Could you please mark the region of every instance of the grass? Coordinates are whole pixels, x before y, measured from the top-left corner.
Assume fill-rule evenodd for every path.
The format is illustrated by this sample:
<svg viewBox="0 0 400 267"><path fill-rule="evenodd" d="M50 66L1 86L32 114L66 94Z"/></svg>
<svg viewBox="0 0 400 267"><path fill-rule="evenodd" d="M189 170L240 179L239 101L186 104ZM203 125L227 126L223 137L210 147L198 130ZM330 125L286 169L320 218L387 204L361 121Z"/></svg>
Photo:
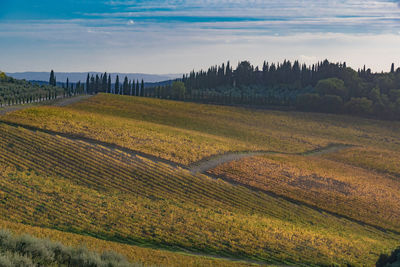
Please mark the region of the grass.
<svg viewBox="0 0 400 267"><path fill-rule="evenodd" d="M229 266L238 267L251 266L253 265L241 262L234 262L220 259L216 259L200 256L195 256L182 253L170 252L170 251L134 246L100 239L85 235L76 234L58 230L32 226L24 224L0 220L0 228L9 229L13 232L19 235L28 234L37 238L48 239L54 242L60 242L64 245L76 248L83 247L98 253L103 253L111 250L124 256L132 262L136 262L144 264L146 266L168 266L175 267L208 266L225 267Z"/></svg>
<svg viewBox="0 0 400 267"><path fill-rule="evenodd" d="M367 147L358 147L356 148L349 149L332 154L324 155L324 159L325 158L363 168L369 170L374 171L379 173L388 174L398 178L400 177L400 153L395 151L379 149Z"/></svg>
<svg viewBox="0 0 400 267"><path fill-rule="evenodd" d="M0 182L0 218L3 220L88 235L121 243L211 254L240 259L253 259L271 263L318 265L342 264L370 265L375 262L381 252L386 252L394 248L399 239L396 234L387 233L327 214L322 214L312 209L261 193L257 193L240 186L234 186L219 180L213 180L205 176L194 176L184 170L130 155L119 151L11 126L1 125L0 152L1 177Z"/></svg>

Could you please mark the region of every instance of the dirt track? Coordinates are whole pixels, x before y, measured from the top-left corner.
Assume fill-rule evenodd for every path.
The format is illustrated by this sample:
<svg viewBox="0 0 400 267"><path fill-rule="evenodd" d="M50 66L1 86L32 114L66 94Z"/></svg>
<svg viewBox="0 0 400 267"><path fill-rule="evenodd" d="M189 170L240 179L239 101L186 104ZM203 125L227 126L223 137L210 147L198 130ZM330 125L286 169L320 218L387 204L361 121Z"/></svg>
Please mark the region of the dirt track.
<svg viewBox="0 0 400 267"><path fill-rule="evenodd" d="M70 105L88 98L92 96L90 95L80 95L82 96L78 96L69 98L60 98L55 100L51 100L33 103L31 104L18 105L8 106L5 107L0 109L0 116L12 112L29 108L42 105L50 105L63 107L64 106Z"/></svg>
<svg viewBox="0 0 400 267"><path fill-rule="evenodd" d="M211 169L212 169L222 164L242 159L243 158L251 157L259 155L282 154L295 155L316 156L331 153L337 152L343 149L351 147L350 145L340 144L329 144L331 145L314 150L303 153L287 153L271 151L267 151L251 152L253 151L245 152L230 152L225 154L214 156L210 158L204 159L195 163L194 163L189 166L189 170L193 173L204 173Z"/></svg>
<svg viewBox="0 0 400 267"><path fill-rule="evenodd" d="M69 98L65 98L57 101L53 104L53 106L57 106L62 107L70 105L81 101L89 98L93 96L91 95L83 95L74 97Z"/></svg>

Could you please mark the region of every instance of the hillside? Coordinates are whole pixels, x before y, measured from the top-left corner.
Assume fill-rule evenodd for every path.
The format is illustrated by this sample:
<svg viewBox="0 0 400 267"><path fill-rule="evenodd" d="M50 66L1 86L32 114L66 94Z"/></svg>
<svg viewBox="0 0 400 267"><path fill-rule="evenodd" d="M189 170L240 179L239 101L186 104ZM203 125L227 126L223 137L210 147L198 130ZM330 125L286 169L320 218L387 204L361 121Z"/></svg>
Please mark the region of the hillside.
<svg viewBox="0 0 400 267"><path fill-rule="evenodd" d="M223 266L229 262L179 254L184 253L266 264L282 264L307 266L326 265L373 265L382 253L388 253L400 244L400 233L398 211L400 206L398 152L400 145L400 124L345 116L258 110L187 103L146 98L100 94L64 107L40 106L12 112L0 117L0 211L1 226L15 229L20 224L28 231L41 233L39 237L51 236L55 239L66 239L64 233L74 239L80 236L91 236L105 241L90 241L92 250L101 251L102 243L113 241L113 248L133 261L172 266L193 260L202 266L216 262ZM192 167L202 161L213 160L221 154L229 155L238 152L257 152L261 154L228 162L201 173L195 172ZM151 247L156 255L167 254L171 261L151 261L151 256L139 258ZM331 149L334 144L340 144L337 149ZM143 252L131 253L129 249ZM172 251L162 253L159 249ZM369 156L355 157L360 154Z"/></svg>
<svg viewBox="0 0 400 267"><path fill-rule="evenodd" d="M18 80L11 77L5 75L5 73L0 71L0 107L21 104L44 101L45 100L57 98L57 96L62 96L65 90L59 87L45 85L41 86L30 83L24 80Z"/></svg>
<svg viewBox="0 0 400 267"><path fill-rule="evenodd" d="M74 266L78 267L101 266L130 267L139 267L142 265L136 264L131 264L119 255L111 252L105 252L101 254L94 253L83 248L76 249L65 246L58 242L53 242L49 240L38 239L28 235L19 236L15 236L9 231L0 230L0 265L4 267L21 266Z"/></svg>

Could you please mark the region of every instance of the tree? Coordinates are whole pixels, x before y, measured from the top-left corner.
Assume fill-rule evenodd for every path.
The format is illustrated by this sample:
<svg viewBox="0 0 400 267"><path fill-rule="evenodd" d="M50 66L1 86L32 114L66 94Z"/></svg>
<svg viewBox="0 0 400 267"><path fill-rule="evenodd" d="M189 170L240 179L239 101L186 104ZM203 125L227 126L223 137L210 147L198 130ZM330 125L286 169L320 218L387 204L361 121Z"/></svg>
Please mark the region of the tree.
<svg viewBox="0 0 400 267"><path fill-rule="evenodd" d="M126 95L129 94L129 82L127 77L126 75L124 79L123 86L122 95Z"/></svg>
<svg viewBox="0 0 400 267"><path fill-rule="evenodd" d="M119 90L120 90L119 76L117 74L116 78L114 90L114 94L120 94Z"/></svg>
<svg viewBox="0 0 400 267"><path fill-rule="evenodd" d="M251 84L252 80L253 73L254 69L252 65L247 61L242 61L244 62L240 62L234 74L236 81L237 85L247 85Z"/></svg>
<svg viewBox="0 0 400 267"><path fill-rule="evenodd" d="M140 96L141 96L140 88L139 81L138 79L136 82L136 90L137 94L135 95Z"/></svg>
<svg viewBox="0 0 400 267"><path fill-rule="evenodd" d="M172 97L175 99L183 100L185 95L186 89L184 83L180 81L176 81L174 82L173 82L171 90L172 90Z"/></svg>
<svg viewBox="0 0 400 267"><path fill-rule="evenodd" d="M111 76L109 73L108 77L107 90L108 93L111 93L112 81L111 80Z"/></svg>
<svg viewBox="0 0 400 267"><path fill-rule="evenodd" d="M145 93L144 81L142 78L141 84L141 88L142 96L145 96L145 94L144 91Z"/></svg>
<svg viewBox="0 0 400 267"><path fill-rule="evenodd" d="M7 78L6 74L4 72L0 71L0 81L5 81Z"/></svg>
<svg viewBox="0 0 400 267"><path fill-rule="evenodd" d="M49 85L56 86L56 77L53 70L51 70L49 81Z"/></svg>
<svg viewBox="0 0 400 267"><path fill-rule="evenodd" d="M321 80L317 82L316 88L317 92L321 95L334 95L339 96L343 99L345 99L348 94L348 92L344 84L344 81L340 79L336 78L330 78L322 80Z"/></svg>
<svg viewBox="0 0 400 267"><path fill-rule="evenodd" d="M317 94L311 94L307 93L309 94L303 94L298 96L296 102L296 107L301 110L308 111L316 111L319 109L320 105L321 97Z"/></svg>
<svg viewBox="0 0 400 267"><path fill-rule="evenodd" d="M336 95L325 95L321 97L321 98L319 106L319 111L325 112L328 113L341 113L343 110L343 101L341 97Z"/></svg>
<svg viewBox="0 0 400 267"><path fill-rule="evenodd" d="M395 68L394 63L392 63L391 68L391 69L390 73L394 73L395 72Z"/></svg>
<svg viewBox="0 0 400 267"><path fill-rule="evenodd" d="M356 115L367 115L372 113L373 111L373 102L370 100L364 97L362 98L351 98L351 100L345 104L346 111L351 114Z"/></svg>
<svg viewBox="0 0 400 267"><path fill-rule="evenodd" d="M95 90L95 79L93 75L91 75L90 82L90 93L93 94Z"/></svg>
<svg viewBox="0 0 400 267"><path fill-rule="evenodd" d="M85 91L86 94L90 93L90 76L88 72L86 82L86 93Z"/></svg>
<svg viewBox="0 0 400 267"><path fill-rule="evenodd" d="M97 73L95 79L95 84L94 88L96 95L99 91L100 83L100 78Z"/></svg>
<svg viewBox="0 0 400 267"><path fill-rule="evenodd" d="M102 77L102 82L101 91L103 92L107 92L108 84L108 82L107 77L108 77L106 72L105 72Z"/></svg>

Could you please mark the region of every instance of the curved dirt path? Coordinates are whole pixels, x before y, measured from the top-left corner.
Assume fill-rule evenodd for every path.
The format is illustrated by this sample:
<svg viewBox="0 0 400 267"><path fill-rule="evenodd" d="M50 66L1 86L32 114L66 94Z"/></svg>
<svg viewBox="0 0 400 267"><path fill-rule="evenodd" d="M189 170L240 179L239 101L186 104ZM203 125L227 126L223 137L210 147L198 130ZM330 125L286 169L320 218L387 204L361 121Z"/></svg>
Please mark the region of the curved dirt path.
<svg viewBox="0 0 400 267"><path fill-rule="evenodd" d="M8 114L8 113L20 110L26 109L43 105L48 105L57 106L61 107L70 105L91 97L93 95L79 95L81 96L76 96L68 98L64 98L60 96L56 99L37 102L26 104L16 105L6 106L2 108L0 108L0 116Z"/></svg>
<svg viewBox="0 0 400 267"><path fill-rule="evenodd" d="M193 173L205 173L210 170L222 164L230 162L239 160L243 158L251 157L259 155L284 154L291 155L317 156L326 154L330 153L334 153L347 148L352 147L352 145L340 144L329 144L331 145L314 150L309 151L302 153L290 153L271 151L259 151L237 152L231 152L220 155L213 156L209 158L204 159L194 163L189 166L189 170Z"/></svg>
<svg viewBox="0 0 400 267"><path fill-rule="evenodd" d="M68 98L64 98L55 102L55 103L51 105L55 106L62 107L70 105L81 101L89 98L93 96L94 95L79 95L81 96L77 96Z"/></svg>

